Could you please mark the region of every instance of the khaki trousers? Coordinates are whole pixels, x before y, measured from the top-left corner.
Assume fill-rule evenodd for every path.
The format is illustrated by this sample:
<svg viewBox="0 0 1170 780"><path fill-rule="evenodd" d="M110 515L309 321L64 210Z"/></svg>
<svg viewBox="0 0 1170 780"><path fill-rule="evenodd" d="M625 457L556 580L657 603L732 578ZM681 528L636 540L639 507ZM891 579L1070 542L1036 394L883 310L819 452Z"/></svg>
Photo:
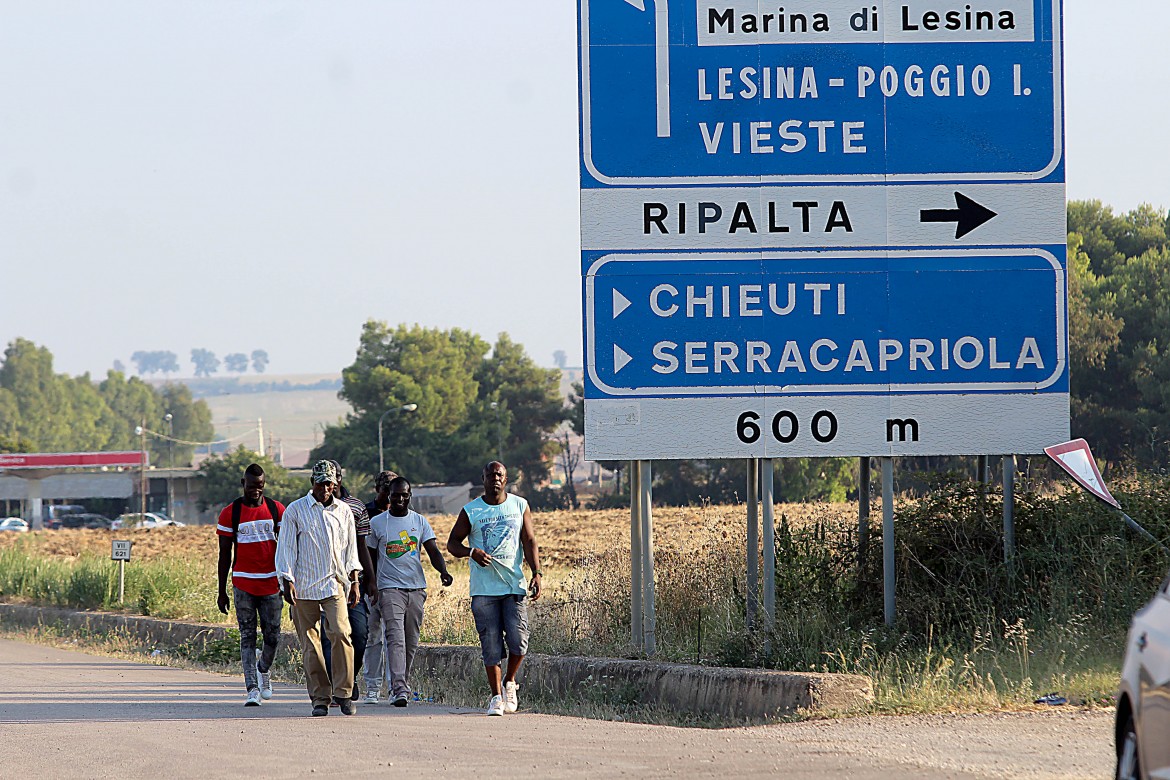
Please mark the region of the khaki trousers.
<svg viewBox="0 0 1170 780"><path fill-rule="evenodd" d="M346 699L352 697L354 672L353 648L350 634L351 630L345 599L339 595L315 601L297 598L291 612L300 643L309 696L314 705L329 705L331 698ZM331 664L334 674L332 684L326 668L318 627L323 614L326 632L331 643Z"/></svg>

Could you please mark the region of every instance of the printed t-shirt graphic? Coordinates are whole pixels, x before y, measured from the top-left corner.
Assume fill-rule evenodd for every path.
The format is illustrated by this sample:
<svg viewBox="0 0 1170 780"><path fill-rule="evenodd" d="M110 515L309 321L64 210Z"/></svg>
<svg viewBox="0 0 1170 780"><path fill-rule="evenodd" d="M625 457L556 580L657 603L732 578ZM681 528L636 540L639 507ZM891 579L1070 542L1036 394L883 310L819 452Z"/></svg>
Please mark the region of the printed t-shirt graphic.
<svg viewBox="0 0 1170 780"><path fill-rule="evenodd" d="M426 517L410 509L404 517L396 517L387 511L379 514L370 520L370 532L366 539L366 545L377 552L378 588L420 589L426 587L426 580L421 564L420 547L436 537Z"/></svg>
<svg viewBox="0 0 1170 780"><path fill-rule="evenodd" d="M471 547L482 549L497 561L485 568L473 562L470 566L470 595L494 595L525 594L526 590L522 568L523 554L520 539L524 513L528 506L526 499L512 494L508 494L500 505L490 505L481 497L464 506L471 528L469 543Z"/></svg>
<svg viewBox="0 0 1170 780"><path fill-rule="evenodd" d="M264 501L257 507L241 506L238 530L234 535L232 528L232 504L225 507L219 514L216 532L218 536L234 538L236 546L233 568L233 585L241 590L256 596L273 595L279 591L275 566L276 537L279 530L279 521L272 518ZM280 502L274 502L280 514L286 509Z"/></svg>

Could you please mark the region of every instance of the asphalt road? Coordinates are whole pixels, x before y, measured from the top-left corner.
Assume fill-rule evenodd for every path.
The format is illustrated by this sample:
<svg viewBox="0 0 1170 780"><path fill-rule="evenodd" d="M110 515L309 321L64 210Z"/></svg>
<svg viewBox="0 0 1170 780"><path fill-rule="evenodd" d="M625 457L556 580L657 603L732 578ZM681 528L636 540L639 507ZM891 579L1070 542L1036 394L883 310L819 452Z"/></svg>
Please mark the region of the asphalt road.
<svg viewBox="0 0 1170 780"><path fill-rule="evenodd" d="M401 708L363 705L356 716L344 717L335 708L327 718L312 718L305 690L277 684L275 698L258 708L244 708L241 678L155 666L0 640L0 778L169 778L381 776L400 771L453 778L671 777L900 778L1106 778L1111 770L1111 713L1070 711L960 716L872 717L716 730L677 728L521 713L488 719L478 711L430 705Z"/></svg>

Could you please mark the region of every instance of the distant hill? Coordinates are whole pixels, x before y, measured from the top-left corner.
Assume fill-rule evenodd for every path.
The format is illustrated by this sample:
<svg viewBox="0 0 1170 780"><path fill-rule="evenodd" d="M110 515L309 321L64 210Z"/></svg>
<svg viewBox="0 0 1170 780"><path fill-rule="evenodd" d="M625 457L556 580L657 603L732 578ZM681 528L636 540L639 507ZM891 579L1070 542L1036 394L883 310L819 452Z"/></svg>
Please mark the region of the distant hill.
<svg viewBox="0 0 1170 780"><path fill-rule="evenodd" d="M181 380L191 391L195 398L207 398L225 395L284 392L319 391L323 390L337 392L342 388L341 374L310 374L277 376L255 375L224 377L192 378Z"/></svg>

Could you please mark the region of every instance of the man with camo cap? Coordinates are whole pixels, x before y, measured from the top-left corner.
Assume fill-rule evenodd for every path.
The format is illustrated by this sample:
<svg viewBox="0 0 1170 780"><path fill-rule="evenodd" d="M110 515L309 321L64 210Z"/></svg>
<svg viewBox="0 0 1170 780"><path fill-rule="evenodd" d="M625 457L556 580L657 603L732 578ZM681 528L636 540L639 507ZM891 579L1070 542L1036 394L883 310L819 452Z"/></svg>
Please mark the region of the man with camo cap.
<svg viewBox="0 0 1170 780"><path fill-rule="evenodd" d="M338 460L328 460L335 470L337 480L335 496L347 504L351 509L358 546L362 573L361 580L368 582L372 576L372 565L366 539L370 532L370 519L364 503L348 491L344 484L344 471ZM353 685L353 698L356 702L359 695L358 684L365 653L368 634L369 611L365 599L359 599L358 604L349 604L348 615L351 631L350 635L354 654ZM322 625L323 649L327 669L332 677L332 669L330 648L331 642Z"/></svg>
<svg viewBox="0 0 1170 780"><path fill-rule="evenodd" d="M359 603L361 565L353 513L348 504L334 496L340 481L335 465L323 459L314 465L311 476L311 492L288 505L282 517L282 532L278 537L275 561L277 574L285 600L289 603L300 643L313 716L327 716L331 698L346 716L357 712L352 700L354 661L347 607ZM320 638L319 620L332 641L332 665L335 673L331 679L327 671Z"/></svg>

